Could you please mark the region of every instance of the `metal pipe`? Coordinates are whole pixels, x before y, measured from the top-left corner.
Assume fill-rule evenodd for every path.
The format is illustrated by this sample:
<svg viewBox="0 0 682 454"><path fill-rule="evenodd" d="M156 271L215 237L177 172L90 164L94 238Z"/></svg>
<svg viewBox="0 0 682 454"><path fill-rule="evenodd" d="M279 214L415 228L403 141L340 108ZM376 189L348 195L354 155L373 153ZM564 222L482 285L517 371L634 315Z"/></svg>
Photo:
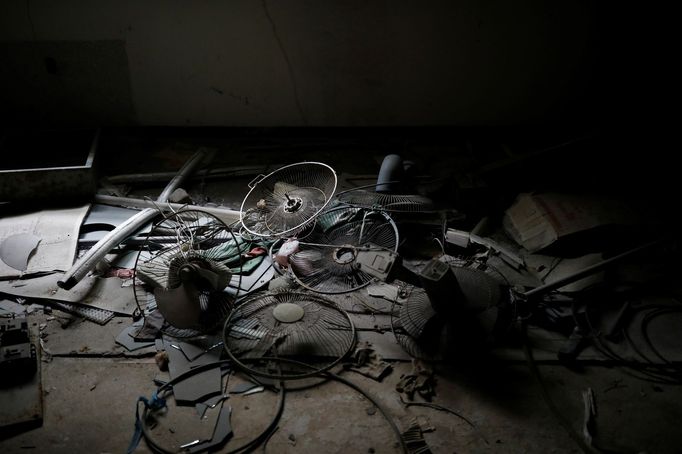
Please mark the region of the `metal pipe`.
<svg viewBox="0 0 682 454"><path fill-rule="evenodd" d="M163 203L167 202L169 197L196 168L205 160L211 160L215 152L202 148L197 151L183 166L168 184L157 199L157 203Z"/></svg>
<svg viewBox="0 0 682 454"><path fill-rule="evenodd" d="M403 159L398 154L390 154L385 157L382 163L378 177L377 176L376 192L383 193L394 193L398 191L402 185L404 177ZM397 180L398 184L393 183Z"/></svg>
<svg viewBox="0 0 682 454"><path fill-rule="evenodd" d="M223 207L213 207L181 204L165 202L167 203L158 204L159 209L176 210L185 209L190 210L194 210L206 212L215 216L224 222L228 225L241 219L239 211ZM140 208L145 208L154 207L154 202L148 200L135 198L100 195L95 195L95 202L102 204L116 206Z"/></svg>
<svg viewBox="0 0 682 454"><path fill-rule="evenodd" d="M154 208L146 208L124 222L108 233L79 259L64 275L58 282L59 287L69 290L73 287L105 257L107 253L137 231L144 225L152 220L159 212ZM157 203L165 203L172 192L177 189L184 179L199 166L210 153L205 149L199 149L182 167L174 178L167 185L157 200Z"/></svg>

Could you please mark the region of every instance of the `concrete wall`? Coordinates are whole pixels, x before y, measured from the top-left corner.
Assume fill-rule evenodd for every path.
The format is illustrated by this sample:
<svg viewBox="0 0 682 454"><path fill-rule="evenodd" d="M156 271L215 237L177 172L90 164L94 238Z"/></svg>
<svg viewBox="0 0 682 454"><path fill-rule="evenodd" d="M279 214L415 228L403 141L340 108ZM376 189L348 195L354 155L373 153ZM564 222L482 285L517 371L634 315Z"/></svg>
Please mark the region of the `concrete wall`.
<svg viewBox="0 0 682 454"><path fill-rule="evenodd" d="M585 114L583 102L593 88L593 41L596 16L589 2L498 1L470 0L459 1L319 0L197 0L193 1L123 0L3 0L0 4L0 88L2 116L18 122L168 125L272 126L293 125L346 126L363 125L479 125L524 124L578 118Z"/></svg>

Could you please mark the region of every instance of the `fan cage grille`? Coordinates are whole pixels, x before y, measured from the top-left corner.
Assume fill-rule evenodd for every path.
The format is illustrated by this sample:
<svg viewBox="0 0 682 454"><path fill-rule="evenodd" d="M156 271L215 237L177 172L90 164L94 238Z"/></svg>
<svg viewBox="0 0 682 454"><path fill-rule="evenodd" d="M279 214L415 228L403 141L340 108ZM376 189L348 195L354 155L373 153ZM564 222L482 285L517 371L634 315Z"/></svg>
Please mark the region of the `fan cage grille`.
<svg viewBox="0 0 682 454"><path fill-rule="evenodd" d="M340 361L352 350L355 344L355 328L348 314L331 301L314 294L305 292L280 291L254 296L243 302L231 312L225 323L223 337L226 352L238 366L254 375L282 379L297 379L313 376L332 367ZM291 323L280 322L273 315L274 308L284 303L293 304L303 308L304 314L301 319ZM295 359L307 365L302 371L300 367L291 367L268 360L260 362L263 357Z"/></svg>
<svg viewBox="0 0 682 454"><path fill-rule="evenodd" d="M349 292L363 287L374 281L374 276L361 270L356 264L358 250L368 249L385 250L397 253L398 243L398 228L387 213L342 206L326 211L317 218L316 228L305 240L299 243L299 251L289 257L292 274L300 285L314 292L332 294Z"/></svg>
<svg viewBox="0 0 682 454"><path fill-rule="evenodd" d="M245 230L252 234L263 237L277 237L295 234L306 227L329 203L336 189L337 179L335 171L328 165L318 162L304 162L285 166L269 174L253 185L241 205L240 220Z"/></svg>
<svg viewBox="0 0 682 454"><path fill-rule="evenodd" d="M222 221L209 213L198 210L182 210L168 215L153 226L137 255L134 267L136 279L132 289L139 312L144 315L144 309L150 304L158 305L152 289L157 288L169 289L178 280L174 278L169 281L169 273L172 268L177 270L182 264L197 260L208 263L220 259L220 248L232 240L237 244L236 236ZM198 302L203 309L195 327L189 328L177 328L165 321L162 331L174 337L184 338L198 335L213 330L223 322L232 308L234 300L230 295L224 292L213 292L201 291ZM216 262L216 268L224 268ZM163 238L162 243L157 240Z"/></svg>
<svg viewBox="0 0 682 454"><path fill-rule="evenodd" d="M408 194L404 195L373 192L363 189L351 189L340 193L335 197L342 203L356 207L398 213L432 213L437 211L431 199L420 195L412 194Z"/></svg>

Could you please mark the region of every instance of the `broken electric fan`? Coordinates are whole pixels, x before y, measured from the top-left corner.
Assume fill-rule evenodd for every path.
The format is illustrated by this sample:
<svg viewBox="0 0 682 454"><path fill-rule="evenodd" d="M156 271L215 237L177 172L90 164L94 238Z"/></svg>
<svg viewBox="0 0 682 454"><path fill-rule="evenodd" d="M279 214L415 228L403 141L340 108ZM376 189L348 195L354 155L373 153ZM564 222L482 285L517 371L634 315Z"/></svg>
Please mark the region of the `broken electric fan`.
<svg viewBox="0 0 682 454"><path fill-rule="evenodd" d="M305 288L321 293L342 293L352 291L368 285L374 278L386 279L397 257L398 233L396 225L386 213L344 206L331 209L318 216L313 232L303 241L299 242L298 251L288 257L289 265L296 280Z"/></svg>
<svg viewBox="0 0 682 454"><path fill-rule="evenodd" d="M258 376L293 379L312 376L329 369L340 361L355 346L355 329L349 316L333 302L314 294L289 291L280 291L257 295L243 302L231 312L226 321L223 334L225 349L233 361L246 371ZM303 363L305 367L297 366L296 362Z"/></svg>
<svg viewBox="0 0 682 454"><path fill-rule="evenodd" d="M334 193L337 183L336 172L326 164L314 162L305 162L285 166L265 176L260 176L248 185L251 189L242 203L240 219L245 230L251 234L263 237L272 237L293 236L310 224L319 213L326 207Z"/></svg>
<svg viewBox="0 0 682 454"><path fill-rule="evenodd" d="M337 195L337 199L342 203L355 207L398 213L430 213L436 211L432 201L428 198L420 195L412 194L401 195L397 194L374 192L367 190L358 188L341 192Z"/></svg>
<svg viewBox="0 0 682 454"><path fill-rule="evenodd" d="M397 318L392 321L394 333L397 341L406 352L415 357L425 359L433 359L460 353L459 346L464 345L462 341L466 340L468 344L483 345L493 333L498 322L501 297L501 283L484 271L473 268L454 267L444 262L433 259L419 274L424 289L414 288L401 307Z"/></svg>
<svg viewBox="0 0 682 454"><path fill-rule="evenodd" d="M201 211L178 211L167 217L154 226L138 255L135 266L135 275L144 285L134 285L134 293L138 308L143 309L142 304L154 303L172 329L170 335L187 336L213 329L224 319L232 308L233 297L224 291L232 277L230 271L222 261L226 243L235 239L229 228L215 216Z"/></svg>
<svg viewBox="0 0 682 454"><path fill-rule="evenodd" d="M396 213L430 213L436 211L432 201L428 198L414 193L412 185L408 183L405 167L409 165L398 155L392 154L385 157L381 166L376 185L366 186L351 189L338 193L336 197L339 202L350 206L374 210L378 210Z"/></svg>

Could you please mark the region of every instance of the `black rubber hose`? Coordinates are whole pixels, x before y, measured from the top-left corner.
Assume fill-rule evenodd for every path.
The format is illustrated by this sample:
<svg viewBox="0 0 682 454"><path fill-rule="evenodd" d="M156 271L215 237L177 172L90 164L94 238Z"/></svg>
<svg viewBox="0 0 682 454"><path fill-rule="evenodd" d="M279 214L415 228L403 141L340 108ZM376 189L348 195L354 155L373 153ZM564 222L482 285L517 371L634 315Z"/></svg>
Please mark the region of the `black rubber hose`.
<svg viewBox="0 0 682 454"><path fill-rule="evenodd" d="M330 372L321 372L316 375L323 377L325 377L339 382L353 389L361 394L375 406L382 414L397 437L405 454L409 452L407 447L402 437L402 434L386 409L375 399L368 393L354 383L340 376ZM263 357L259 360L281 361L297 365L314 369L315 367L295 360L275 357Z"/></svg>

